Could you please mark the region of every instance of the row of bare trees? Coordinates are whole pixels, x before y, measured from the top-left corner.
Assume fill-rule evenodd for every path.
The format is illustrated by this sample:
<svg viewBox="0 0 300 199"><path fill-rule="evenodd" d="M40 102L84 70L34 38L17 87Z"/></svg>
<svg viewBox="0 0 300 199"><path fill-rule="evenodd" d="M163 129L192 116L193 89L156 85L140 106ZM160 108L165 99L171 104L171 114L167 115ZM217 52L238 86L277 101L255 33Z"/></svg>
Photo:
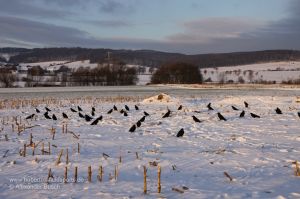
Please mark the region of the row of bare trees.
<svg viewBox="0 0 300 199"><path fill-rule="evenodd" d="M135 68L131 68L127 67L124 65L107 65L105 66L99 66L95 68L92 69L88 67L81 67L74 71L71 75L69 82L76 86L82 86L95 85L93 86L102 85L110 85L114 86L119 85L135 85L138 79L137 78L137 71Z"/></svg>

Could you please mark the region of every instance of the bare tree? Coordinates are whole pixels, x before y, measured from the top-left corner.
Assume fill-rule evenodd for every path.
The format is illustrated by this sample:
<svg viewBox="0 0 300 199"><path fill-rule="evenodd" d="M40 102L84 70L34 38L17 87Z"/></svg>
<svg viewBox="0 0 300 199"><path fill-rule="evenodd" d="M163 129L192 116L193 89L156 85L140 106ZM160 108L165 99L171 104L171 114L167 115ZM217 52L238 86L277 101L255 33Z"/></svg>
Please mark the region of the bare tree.
<svg viewBox="0 0 300 199"><path fill-rule="evenodd" d="M218 78L218 80L220 84L224 84L226 81L226 76L224 72L220 72L222 73L219 73Z"/></svg>
<svg viewBox="0 0 300 199"><path fill-rule="evenodd" d="M12 87L14 82L16 81L16 75L14 74L10 71L6 69L1 69L0 72L0 81L3 85L4 87L9 88L7 87Z"/></svg>

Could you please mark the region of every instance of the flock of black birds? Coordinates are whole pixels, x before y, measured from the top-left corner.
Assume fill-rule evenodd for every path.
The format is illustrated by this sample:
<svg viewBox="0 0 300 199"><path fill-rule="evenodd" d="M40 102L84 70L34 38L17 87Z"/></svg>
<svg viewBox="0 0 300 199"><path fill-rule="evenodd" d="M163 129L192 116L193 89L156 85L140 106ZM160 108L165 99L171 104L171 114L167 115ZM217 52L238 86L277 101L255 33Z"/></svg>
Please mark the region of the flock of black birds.
<svg viewBox="0 0 300 199"><path fill-rule="evenodd" d="M219 119L219 120L223 121L227 121L227 119L219 112L218 111L217 115ZM176 136L178 137L182 137L184 134L184 129L180 129ZM196 123L201 123L202 121L197 118L197 117L193 115L192 118ZM260 116L254 113L250 112L250 116L253 118L260 118ZM211 103L210 103L208 104L207 105L208 111L211 111L215 109L212 107ZM276 114L283 114L280 108L277 107L275 110ZM243 109L239 116L241 118L245 117L246 111L244 110ZM245 108L249 109L249 105L245 100L244 103ZM230 107L235 111L239 111L239 109L237 107L233 106ZM167 114L167 118L170 114L170 110L168 110L168 112L164 115L163 119ZM182 108L182 105L180 105L178 109L179 110L183 109ZM300 112L298 112L298 116L300 119ZM198 111L194 111L198 113L200 112Z"/></svg>
<svg viewBox="0 0 300 199"><path fill-rule="evenodd" d="M79 106L77 106L77 110L73 108L70 108L70 111L74 113L78 113L79 118L83 118L87 122L91 122L90 125L97 125L103 118L102 114L101 116L95 118L96 112L95 114L96 110L95 107L92 107L91 112L91 116L88 114L83 113L83 109ZM143 111L143 116L135 123L130 127L129 132L134 133L137 129L137 128L141 127L142 123L145 122L146 117L151 116L145 111ZM114 112L118 112L124 116L127 117L130 110L129 106L125 105L124 108L119 111L116 105L114 105L107 113L107 114L111 114ZM53 110L49 109L51 108L45 107L46 112L43 114L46 119L57 121L58 119L54 113L50 117L49 113ZM36 114L34 113L26 117L26 120L33 119L37 114L42 112L37 108L35 108L35 110ZM227 121L227 119L219 112L217 112L217 116L220 121ZM171 117L171 111L169 108L166 113L163 114L162 118L166 118ZM182 137L184 134L184 130L182 127L177 134L176 137ZM194 115L192 115L192 118L194 122L199 123L203 122ZM209 112L214 110L211 103L210 103L206 106ZM241 118L245 117L246 111L244 110L243 109L239 115L240 119ZM260 118L260 116L254 113L250 112L250 116L253 118ZM280 108L276 107L275 112L277 114L283 114ZM64 111L62 114L63 119L69 119L69 117ZM237 111L241 110L235 106L231 106L232 110ZM247 110L249 107L249 105L245 100L244 105ZM176 109L179 110L177 111L182 110L183 106L181 105ZM135 110L140 110L138 106L136 104L134 107ZM298 112L298 115L300 119L300 112ZM199 111L195 111L193 112L199 113Z"/></svg>

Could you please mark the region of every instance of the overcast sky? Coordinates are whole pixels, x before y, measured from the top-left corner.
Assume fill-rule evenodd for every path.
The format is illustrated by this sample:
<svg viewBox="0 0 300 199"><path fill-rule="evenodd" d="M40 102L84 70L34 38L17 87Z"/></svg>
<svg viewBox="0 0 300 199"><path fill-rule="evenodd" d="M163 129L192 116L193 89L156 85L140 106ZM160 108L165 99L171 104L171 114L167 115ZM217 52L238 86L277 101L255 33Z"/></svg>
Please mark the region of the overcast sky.
<svg viewBox="0 0 300 199"><path fill-rule="evenodd" d="M179 52L189 54L227 52L275 49L295 49L300 50L300 0L0 0L0 47L77 47L127 49L148 49L172 52Z"/></svg>

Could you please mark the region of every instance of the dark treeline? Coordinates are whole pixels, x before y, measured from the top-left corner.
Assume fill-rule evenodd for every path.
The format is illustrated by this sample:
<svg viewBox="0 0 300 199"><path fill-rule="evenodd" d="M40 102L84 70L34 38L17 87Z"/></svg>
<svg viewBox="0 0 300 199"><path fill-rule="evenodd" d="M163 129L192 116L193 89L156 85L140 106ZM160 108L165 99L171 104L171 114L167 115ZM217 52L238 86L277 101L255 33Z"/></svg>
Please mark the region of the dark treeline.
<svg viewBox="0 0 300 199"><path fill-rule="evenodd" d="M40 49L23 49L19 51L16 49L10 51L11 54L15 50L18 54L11 57L10 61L11 63L30 62L65 60L75 61L87 59L90 59L92 63L102 63L106 61L107 56L107 52L110 52L113 58L127 63L157 67L169 62L184 62L199 66L200 67L211 67L230 66L248 64L277 61L293 61L300 60L300 51L286 50L274 50L264 51L246 52L228 53L210 54L188 55L177 53L170 53L148 50L123 50L101 49L71 48L42 48Z"/></svg>
<svg viewBox="0 0 300 199"><path fill-rule="evenodd" d="M156 84L160 84L162 83L167 84L187 84L202 83L203 79L199 69L200 68L196 66L188 63L183 63L177 62L179 63L166 64L161 66L153 75L151 79L151 83Z"/></svg>
<svg viewBox="0 0 300 199"><path fill-rule="evenodd" d="M124 85L135 85L138 79L137 78L137 70L134 68L129 68L124 65L112 65L108 66L101 66L91 69L88 67L81 67L71 73L71 75L68 81L72 86L87 86L94 85L92 86L107 85L113 86Z"/></svg>

